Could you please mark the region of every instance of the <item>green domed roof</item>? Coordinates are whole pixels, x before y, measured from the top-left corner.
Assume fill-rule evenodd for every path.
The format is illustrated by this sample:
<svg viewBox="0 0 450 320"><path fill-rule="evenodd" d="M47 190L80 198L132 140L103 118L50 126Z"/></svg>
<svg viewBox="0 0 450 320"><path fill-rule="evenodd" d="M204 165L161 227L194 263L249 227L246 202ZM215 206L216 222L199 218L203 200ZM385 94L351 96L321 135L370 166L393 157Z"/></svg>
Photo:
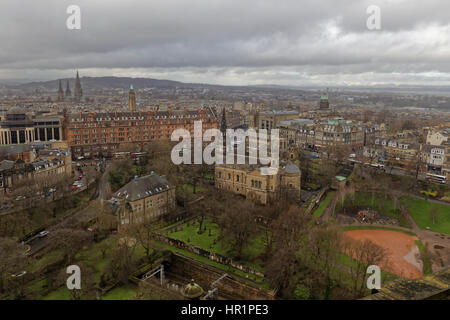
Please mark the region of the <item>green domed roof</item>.
<svg viewBox="0 0 450 320"><path fill-rule="evenodd" d="M199 285L195 283L193 279L192 279L190 283L185 286L182 291L182 294L187 298L191 299L195 299L199 298L203 295L204 291Z"/></svg>

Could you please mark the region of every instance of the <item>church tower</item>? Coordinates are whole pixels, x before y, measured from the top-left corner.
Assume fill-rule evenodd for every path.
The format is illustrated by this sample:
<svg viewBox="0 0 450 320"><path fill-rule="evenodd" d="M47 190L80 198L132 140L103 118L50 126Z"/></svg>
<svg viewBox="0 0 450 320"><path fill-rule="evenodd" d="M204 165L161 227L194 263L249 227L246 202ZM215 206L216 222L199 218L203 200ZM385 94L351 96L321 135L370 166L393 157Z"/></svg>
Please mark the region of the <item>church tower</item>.
<svg viewBox="0 0 450 320"><path fill-rule="evenodd" d="M64 92L63 92L61 80L59 80L58 98L58 101L64 101Z"/></svg>
<svg viewBox="0 0 450 320"><path fill-rule="evenodd" d="M136 110L136 100L134 88L132 84L130 85L129 96L129 111L131 112L135 112Z"/></svg>
<svg viewBox="0 0 450 320"><path fill-rule="evenodd" d="M82 90L79 75L78 71L77 71L75 87L74 92L74 97L76 101L80 101L82 97Z"/></svg>
<svg viewBox="0 0 450 320"><path fill-rule="evenodd" d="M65 96L66 98L70 98L71 96L71 91L69 87L69 81L67 81L66 86Z"/></svg>

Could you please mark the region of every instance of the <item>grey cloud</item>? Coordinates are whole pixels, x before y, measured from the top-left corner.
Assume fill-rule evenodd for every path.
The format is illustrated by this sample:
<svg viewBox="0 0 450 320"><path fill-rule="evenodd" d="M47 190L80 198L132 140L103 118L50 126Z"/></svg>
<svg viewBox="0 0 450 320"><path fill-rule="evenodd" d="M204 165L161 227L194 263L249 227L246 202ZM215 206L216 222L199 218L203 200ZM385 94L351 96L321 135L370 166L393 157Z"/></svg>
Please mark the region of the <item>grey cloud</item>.
<svg viewBox="0 0 450 320"><path fill-rule="evenodd" d="M436 81L449 81L450 64L450 2L434 0L330 0L316 1L310 0L244 1L232 0L96 1L92 0L68 1L37 1L3 0L0 5L0 44L0 78L21 78L31 73L43 78L67 74L76 68L82 70L84 75L107 74L127 75L134 73L145 76L157 76L179 80L208 82L279 83L293 82L297 84L314 81L350 81L428 81L426 74L436 74ZM79 4L82 14L82 30L66 30L66 9L69 4ZM366 8L373 4L381 7L382 31L369 31L366 27ZM207 76L214 76L209 82Z"/></svg>

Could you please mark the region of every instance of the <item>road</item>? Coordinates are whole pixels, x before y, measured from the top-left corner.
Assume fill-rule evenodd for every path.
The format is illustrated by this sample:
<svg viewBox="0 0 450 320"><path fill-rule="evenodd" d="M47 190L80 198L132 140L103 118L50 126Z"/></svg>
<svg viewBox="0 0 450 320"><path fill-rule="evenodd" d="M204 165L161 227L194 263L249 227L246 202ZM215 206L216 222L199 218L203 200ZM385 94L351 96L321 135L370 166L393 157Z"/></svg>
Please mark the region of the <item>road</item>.
<svg viewBox="0 0 450 320"><path fill-rule="evenodd" d="M98 197L94 200L91 200L88 205L81 208L76 209L62 217L56 222L51 225L47 226L46 230L50 232L62 228L69 228L77 225L86 223L95 218L98 212L98 202L107 198L109 190L108 177L109 168L107 165L98 183L97 188ZM28 254L33 255L45 247L48 243L48 236L42 237L34 236L27 243L31 248Z"/></svg>

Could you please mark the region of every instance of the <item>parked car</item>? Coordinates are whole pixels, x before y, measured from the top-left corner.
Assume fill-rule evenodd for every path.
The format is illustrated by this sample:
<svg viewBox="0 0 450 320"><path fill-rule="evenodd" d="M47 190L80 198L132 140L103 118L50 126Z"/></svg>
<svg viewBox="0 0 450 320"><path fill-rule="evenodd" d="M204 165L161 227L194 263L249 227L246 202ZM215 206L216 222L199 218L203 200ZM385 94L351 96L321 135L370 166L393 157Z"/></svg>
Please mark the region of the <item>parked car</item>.
<svg viewBox="0 0 450 320"><path fill-rule="evenodd" d="M10 275L15 278L25 276L23 275L27 274L27 270L26 272L25 270L20 272Z"/></svg>
<svg viewBox="0 0 450 320"><path fill-rule="evenodd" d="M26 197L24 196L17 196L15 200L18 201L26 199Z"/></svg>
<svg viewBox="0 0 450 320"><path fill-rule="evenodd" d="M49 233L50 232L45 230L40 232L39 231L38 236L41 238L47 236Z"/></svg>

